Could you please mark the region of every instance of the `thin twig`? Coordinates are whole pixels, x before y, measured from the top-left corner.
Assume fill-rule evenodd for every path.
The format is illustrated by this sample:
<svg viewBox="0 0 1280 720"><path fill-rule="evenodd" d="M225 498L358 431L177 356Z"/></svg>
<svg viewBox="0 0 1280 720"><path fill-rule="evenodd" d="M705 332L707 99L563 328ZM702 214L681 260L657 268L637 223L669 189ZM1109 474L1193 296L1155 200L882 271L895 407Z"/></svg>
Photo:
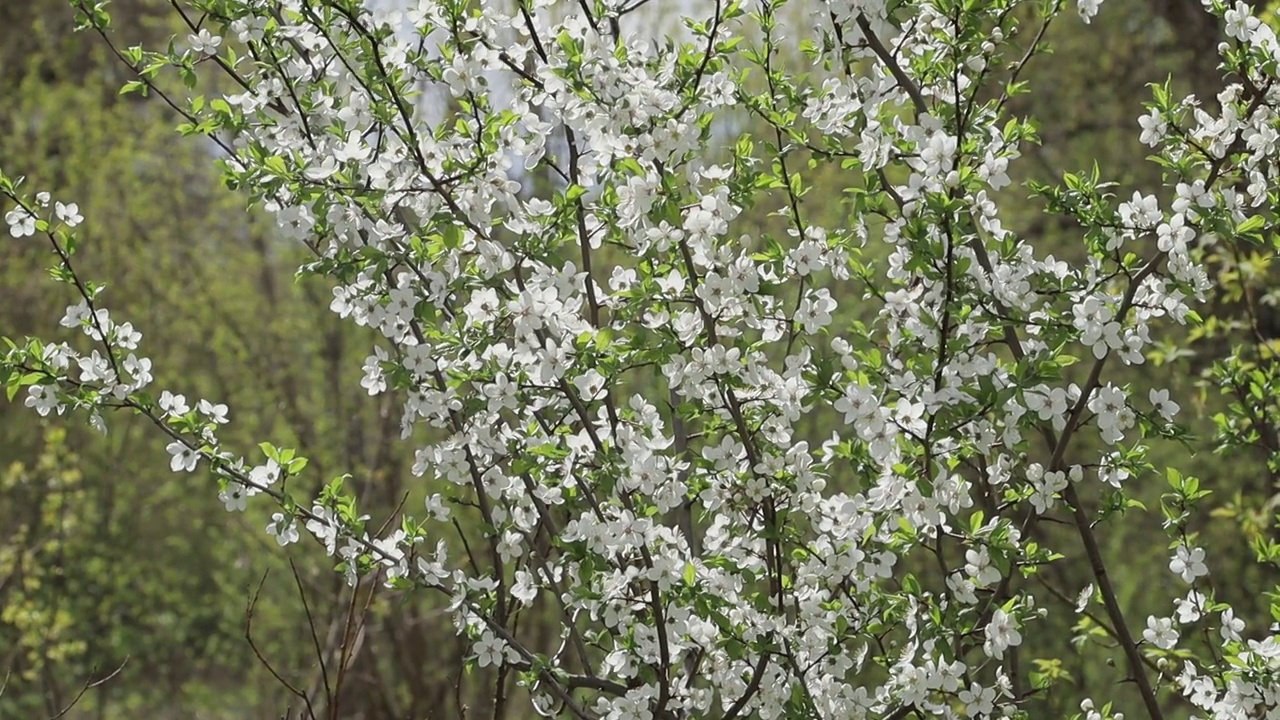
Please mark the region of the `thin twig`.
<svg viewBox="0 0 1280 720"><path fill-rule="evenodd" d="M263 654L252 637L252 626L253 614L259 599L261 591L269 574L269 570L264 572L256 589L245 611L245 623L244 636L256 658L280 684L292 694L300 699L306 708L307 716L311 720L317 720L312 704L306 693L299 689L281 675Z"/></svg>
<svg viewBox="0 0 1280 720"><path fill-rule="evenodd" d="M86 681L80 690L72 700L59 712L51 717L50 720L57 720L63 717L74 708L89 689L95 688L104 684L112 679L122 671L130 659L127 655L119 666L106 676L95 680ZM9 678L9 673L6 673L4 686L0 686L0 694L2 694Z"/></svg>

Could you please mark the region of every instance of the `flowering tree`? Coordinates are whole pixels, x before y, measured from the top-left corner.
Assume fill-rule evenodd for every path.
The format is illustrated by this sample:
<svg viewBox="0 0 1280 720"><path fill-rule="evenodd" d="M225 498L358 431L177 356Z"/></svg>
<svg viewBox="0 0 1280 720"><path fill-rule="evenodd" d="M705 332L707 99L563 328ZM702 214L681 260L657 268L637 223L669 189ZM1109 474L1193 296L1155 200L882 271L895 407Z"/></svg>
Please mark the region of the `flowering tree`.
<svg viewBox="0 0 1280 720"><path fill-rule="evenodd" d="M373 523L339 476L316 495L300 492L306 448L223 446L218 430L234 416L226 405L155 387L139 329L108 311L105 291L74 265L80 210L0 173L13 240L48 243L54 276L77 294L60 325L88 336L84 344L8 338L0 380L39 415L79 414L105 432L110 411L125 409L152 421L177 473L208 472L228 510L273 503L269 532L281 546L314 538L352 584L371 575L395 590L442 593L477 665L515 679L538 714L573 718L788 718L1031 717L1053 674L1038 672L1018 648L1050 610L1085 614L1122 652L1116 697L1074 698L1082 718L1114 717L1113 698L1151 716L1273 717L1280 712L1280 640L1265 618L1239 617L1216 594L1207 554L1188 524L1207 493L1198 480L1146 461L1149 441L1186 437L1168 389L1137 395L1108 371L1142 362L1159 335L1197 318L1193 306L1212 285L1199 260L1206 247L1274 251L1280 40L1242 4L1205 3L1226 25L1221 64L1229 83L1211 110L1158 86L1138 130L1167 178L1164 196L1125 193L1099 169L1030 188L1049 212L1078 225L1084 263L1043 256L999 220L1009 164L1036 138L1035 124L1008 111L1062 1L825 2L783 22L783 1L697 3L681 37L642 38L633 21L645 2L420 1L401 12L350 0L193 0L175 5L191 34L163 52L109 45L138 76L124 90L157 96L186 119L181 131L213 142L228 184L277 216L282 233L315 253L301 271L333 280L332 311L385 337L365 362L363 388L403 398L402 438L414 447L426 504ZM1168 482L1163 508L1171 571L1185 587L1163 616L1126 617L1095 533L1138 506L1130 484ZM808 172L825 163L845 169L848 222L823 228L807 217ZM1225 446L1276 442L1245 397L1221 421ZM1082 551L1094 576L1084 588L1035 582L1046 565ZM776 237L738 221L744 209L774 203L789 230ZM559 617L559 642L539 647L518 622L531 611ZM83 27L112 43L105 1L74 0ZM1035 539L1043 522L1070 522L1078 546L1053 548ZM237 89L211 98L196 93L203 73L228 77ZM837 323L841 302L875 309L869 323ZM307 714L337 716L337 703L300 691ZM839 419L810 438L799 422L818 413ZM1226 387L1258 368L1239 362L1219 368ZM778 58L797 47L811 66L793 73ZM1075 7L1087 21L1100 11L1096 0ZM751 119L770 130L734 136Z"/></svg>

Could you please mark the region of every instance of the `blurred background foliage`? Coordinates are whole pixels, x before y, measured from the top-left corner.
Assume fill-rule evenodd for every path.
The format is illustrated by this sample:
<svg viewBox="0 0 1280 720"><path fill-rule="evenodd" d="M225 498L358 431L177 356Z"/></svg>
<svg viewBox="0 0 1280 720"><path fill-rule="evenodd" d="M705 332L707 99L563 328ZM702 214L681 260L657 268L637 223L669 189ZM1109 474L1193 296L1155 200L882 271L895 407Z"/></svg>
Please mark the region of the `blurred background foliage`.
<svg viewBox="0 0 1280 720"><path fill-rule="evenodd" d="M43 419L17 403L0 405L0 677L0 718L48 718L74 703L68 718L275 718L298 710L298 700L284 685L313 692L319 653L328 668L347 667L338 717L375 720L523 715L515 702L493 711L495 676L458 676L463 647L436 598L386 593L371 582L349 590L314 543L280 551L267 534L264 507L227 514L207 476L170 474L162 444L143 424L116 417L108 435ZM328 312L329 288L292 276L305 251L274 238L270 226L219 185L211 148L175 135L176 119L159 104L116 95L128 72L93 37L71 34L72 15L64 1L0 2L0 158L37 188L78 203L86 221L79 271L108 285L106 304L141 330L160 386L230 405L233 423L221 437L232 447L250 448L262 439L301 449L316 484L346 472L376 526L423 492L408 482L409 450L396 440L400 410L387 398L369 399L355 381L375 338ZM1204 255L1220 285L1203 312L1207 322L1135 367L1109 366L1112 382L1175 387L1196 437L1188 447L1159 444L1148 458L1157 472L1130 481L1147 508L1158 509L1167 465L1202 478L1216 511L1195 524L1217 573L1217 590L1259 632L1270 622L1266 594L1280 581L1274 560L1257 563L1276 535L1275 427L1280 384L1272 365L1280 332L1276 274L1263 257L1207 246ZM1073 228L1043 215L1020 181L1051 181L1099 162L1122 195L1159 188L1160 171L1136 139L1148 84L1171 77L1175 93L1194 92L1211 108L1222 81L1215 71L1217 30L1197 0L1108 0L1091 27L1066 14L1047 34L1055 54L1037 59L1026 74L1032 92L1015 99L1011 112L1038 119L1043 142L1010 170L1016 183L1002 192L1003 221L1044 254L1078 257L1080 240ZM1046 689L1036 697L1032 717L1066 717L1082 692L1140 715L1131 686L1114 684L1124 660L1094 625L1068 607L1090 578L1070 528L1041 526L1042 540L1068 556L1024 583L1049 582L1067 598L1047 619L1027 630L1021 657L1033 660ZM1169 555L1157 512L1136 512L1101 529L1111 573L1131 618L1170 614L1169 599L1184 592L1167 568ZM51 335L70 298L44 277L48 250L37 243L0 242L0 332ZM114 0L119 45L162 41L180 28L162 0ZM806 170L805 218L831 228L847 221L840 191L849 181L836 164ZM741 218L742 231L786 237L786 223L764 202ZM873 319L856 283L832 284L845 322ZM825 440L839 417L813 415L804 429L810 440ZM1258 386L1252 421L1228 411L1235 394L1250 394ZM556 638L554 624L535 615L525 625L531 637ZM1213 453L1220 432L1239 441L1229 457ZM1167 718L1187 717L1188 709L1170 697ZM855 486L857 478L837 478L835 486Z"/></svg>

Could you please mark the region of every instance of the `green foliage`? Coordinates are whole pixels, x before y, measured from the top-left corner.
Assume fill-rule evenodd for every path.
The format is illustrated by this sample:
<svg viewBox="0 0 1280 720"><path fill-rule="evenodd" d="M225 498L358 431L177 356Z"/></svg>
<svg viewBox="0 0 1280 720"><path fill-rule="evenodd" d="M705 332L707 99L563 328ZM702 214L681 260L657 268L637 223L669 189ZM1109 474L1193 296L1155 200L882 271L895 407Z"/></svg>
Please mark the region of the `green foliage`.
<svg viewBox="0 0 1280 720"><path fill-rule="evenodd" d="M98 221L82 235L76 262L108 285L113 299L142 321L163 352L157 360L181 375L179 384L202 397L235 403L238 439L271 435L318 451L285 461L291 473L310 465L357 470L372 482L396 466L383 449L382 438L396 431L355 393L332 391L358 370L367 342L330 318L314 286L294 283L292 272L304 250L284 245L218 183L210 148L175 137L173 119L161 104L117 97L111 86L125 81L121 65L104 48L70 32L72 13L60 3L2 3L0 58L24 56L24 62L0 62L0 90L8 100L0 121L0 157L30 173L28 180L67 193ZM227 514L216 501L217 486L207 482L174 483L157 448L141 433L50 432L21 405L30 376L18 375L0 382L17 402L0 407L0 674L13 671L0 699L0 718L54 716L88 683L120 672L86 694L78 708L109 719L179 714L192 717L267 717L284 704L284 691L256 659L244 639L245 607L266 570L278 571L262 592L253 619L262 652L283 673L306 665L310 631L288 568L260 531L269 518ZM47 293L43 270L48 250L36 244L0 243L0 326L7 335L43 334L74 295ZM112 4L127 37L173 31L158 22L167 5L138 1ZM300 567L314 609L327 617L351 599L344 592L313 580L330 569L311 556ZM304 337L308 343L301 363L286 364ZM388 508L401 498L385 496Z"/></svg>

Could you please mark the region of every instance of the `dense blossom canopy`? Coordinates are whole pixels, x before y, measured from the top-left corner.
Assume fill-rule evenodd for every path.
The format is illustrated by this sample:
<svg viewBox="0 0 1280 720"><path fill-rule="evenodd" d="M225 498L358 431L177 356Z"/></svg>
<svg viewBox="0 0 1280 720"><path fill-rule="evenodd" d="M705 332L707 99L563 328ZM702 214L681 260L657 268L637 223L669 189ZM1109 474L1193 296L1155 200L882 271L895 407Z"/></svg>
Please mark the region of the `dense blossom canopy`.
<svg viewBox="0 0 1280 720"><path fill-rule="evenodd" d="M14 241L50 243L56 276L81 296L61 321L93 344L15 341L0 364L9 388L42 416L78 411L105 432L107 408L127 407L149 416L165 436L173 472L211 472L229 512L260 501L279 504L266 530L282 546L313 537L353 582L373 572L390 587L443 592L479 666L515 667L539 714L585 718L948 718L1025 716L1031 697L1016 651L1047 611L1048 591L1023 581L1062 553L1033 539L1042 517L1073 522L1096 582L1066 591L1080 613L1096 613L1128 661L1117 673L1157 719L1165 696L1182 698L1206 718L1255 718L1280 714L1280 640L1214 599L1210 557L1186 529L1187 514L1203 493L1194 479L1169 473L1169 571L1190 587L1161 617L1124 618L1093 532L1128 506L1126 484L1154 473L1144 459L1146 438L1177 437L1179 404L1162 388L1139 398L1107 377L1109 366L1141 364L1161 330L1190 321L1211 282L1195 253L1206 243L1263 243L1277 197L1280 41L1243 3L1205 2L1226 28L1220 55L1230 84L1210 103L1160 88L1133 129L1167 173L1163 196L1125 192L1096 172L1032 188L1048 211L1079 224L1082 262L1047 257L1000 222L1009 167L1036 138L1034 123L1011 115L1008 102L1062 2L936 0L815 2L784 23L782 1L694 3L680 39L644 37L633 21L644 0L582 2L421 0L390 11L351 0L197 0L185 11L192 33L166 53L120 49L139 77L126 89L158 95L219 147L227 181L276 216L282 233L315 252L304 271L333 279L333 313L381 332L358 381L369 394L402 398L402 440L413 445L426 503L379 532L337 478L313 498L287 483L306 469L305 449L224 447L217 433L235 408L155 388L139 331L105 309L105 292L73 269L78 207L0 180L16 206L4 216ZM805 215L806 170L829 162L846 170L847 222L824 228ZM563 618L558 645L536 648L512 620L518 608L537 606ZM778 237L738 221L745 208L775 204L789 229ZM193 91L203 72L231 75L238 90L209 100ZM842 302L875 307L871 324L839 325L832 318ZM453 542L455 513L476 513L483 529L465 545ZM104 4L80 0L83 26L108 34ZM1109 698L1078 698L1082 718L1113 717ZM799 74L778 59L781 47L800 47L812 64ZM814 434L803 420L823 409L844 421ZM1087 21L1106 13L1097 0L1073 8ZM167 67L187 82L186 94L167 89ZM830 483L836 469L859 479L853 488ZM752 120L769 132L736 135ZM1212 644L1186 644L1204 629Z"/></svg>

